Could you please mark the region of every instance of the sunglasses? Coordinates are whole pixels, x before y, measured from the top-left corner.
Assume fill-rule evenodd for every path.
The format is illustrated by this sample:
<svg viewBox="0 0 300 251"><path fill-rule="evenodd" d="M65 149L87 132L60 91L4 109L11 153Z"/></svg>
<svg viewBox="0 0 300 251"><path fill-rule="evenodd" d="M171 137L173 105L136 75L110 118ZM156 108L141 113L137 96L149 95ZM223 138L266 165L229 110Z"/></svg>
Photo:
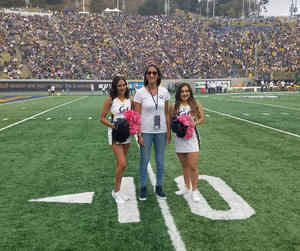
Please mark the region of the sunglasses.
<svg viewBox="0 0 300 251"><path fill-rule="evenodd" d="M149 75L153 74L154 76L157 75L158 72L156 71L151 72L153 71L147 71L146 74Z"/></svg>

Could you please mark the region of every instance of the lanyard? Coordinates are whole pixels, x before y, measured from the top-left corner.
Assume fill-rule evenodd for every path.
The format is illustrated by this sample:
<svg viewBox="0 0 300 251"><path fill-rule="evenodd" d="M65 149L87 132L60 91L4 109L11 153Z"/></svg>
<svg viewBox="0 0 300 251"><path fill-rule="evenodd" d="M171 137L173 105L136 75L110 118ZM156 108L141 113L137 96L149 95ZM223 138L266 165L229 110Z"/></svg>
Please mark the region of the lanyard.
<svg viewBox="0 0 300 251"><path fill-rule="evenodd" d="M157 112L158 106L158 86L157 88L157 92L156 99L157 99L155 103L155 101L149 86L148 87L148 88L152 98L155 105L156 110Z"/></svg>

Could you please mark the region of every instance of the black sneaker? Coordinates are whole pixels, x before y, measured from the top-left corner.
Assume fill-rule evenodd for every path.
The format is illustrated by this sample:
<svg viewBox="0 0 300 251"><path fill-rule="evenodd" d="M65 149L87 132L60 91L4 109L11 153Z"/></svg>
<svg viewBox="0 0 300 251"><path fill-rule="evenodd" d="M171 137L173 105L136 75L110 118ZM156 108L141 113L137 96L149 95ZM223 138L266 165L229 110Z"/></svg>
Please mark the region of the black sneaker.
<svg viewBox="0 0 300 251"><path fill-rule="evenodd" d="M167 196L163 193L162 188L161 186L156 186L156 193L158 197L158 198L163 199L167 199Z"/></svg>
<svg viewBox="0 0 300 251"><path fill-rule="evenodd" d="M145 187L141 187L141 192L140 193L139 200L144 201L147 199L147 187L143 186Z"/></svg>

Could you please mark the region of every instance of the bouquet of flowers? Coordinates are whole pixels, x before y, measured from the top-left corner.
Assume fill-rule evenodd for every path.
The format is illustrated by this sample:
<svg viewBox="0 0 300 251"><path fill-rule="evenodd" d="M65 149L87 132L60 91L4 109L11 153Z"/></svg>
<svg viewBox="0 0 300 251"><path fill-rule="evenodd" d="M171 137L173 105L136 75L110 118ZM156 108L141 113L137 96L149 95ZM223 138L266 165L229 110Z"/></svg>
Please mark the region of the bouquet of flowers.
<svg viewBox="0 0 300 251"><path fill-rule="evenodd" d="M129 129L130 135L134 135L139 133L140 129L140 117L139 113L136 112L132 110L129 110L124 112L124 115L126 119L129 123Z"/></svg>
<svg viewBox="0 0 300 251"><path fill-rule="evenodd" d="M177 137L184 138L186 138L187 139L192 137L194 132L194 128L191 125L192 117L184 114L183 115L177 116L172 118L171 123L171 128L174 133L176 133Z"/></svg>

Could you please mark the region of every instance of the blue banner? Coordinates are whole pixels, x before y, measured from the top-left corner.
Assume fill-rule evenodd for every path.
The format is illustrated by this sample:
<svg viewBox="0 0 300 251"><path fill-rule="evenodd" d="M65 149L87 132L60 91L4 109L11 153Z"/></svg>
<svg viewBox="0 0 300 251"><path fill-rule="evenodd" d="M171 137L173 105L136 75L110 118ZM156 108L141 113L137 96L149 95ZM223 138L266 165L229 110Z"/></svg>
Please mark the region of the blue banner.
<svg viewBox="0 0 300 251"><path fill-rule="evenodd" d="M144 86L144 82L130 82L128 83L129 89L134 90L142 88Z"/></svg>

